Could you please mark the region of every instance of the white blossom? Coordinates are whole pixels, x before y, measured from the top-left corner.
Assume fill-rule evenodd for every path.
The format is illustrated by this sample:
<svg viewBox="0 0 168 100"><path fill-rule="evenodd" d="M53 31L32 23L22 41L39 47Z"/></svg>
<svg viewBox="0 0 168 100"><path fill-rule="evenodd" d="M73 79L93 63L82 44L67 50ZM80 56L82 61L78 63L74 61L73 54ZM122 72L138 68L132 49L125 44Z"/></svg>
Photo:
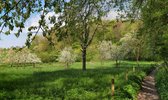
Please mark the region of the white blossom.
<svg viewBox="0 0 168 100"><path fill-rule="evenodd" d="M107 41L103 40L104 41L99 42L98 48L101 60L107 60L111 58L111 53L110 48L112 44L111 41Z"/></svg>
<svg viewBox="0 0 168 100"><path fill-rule="evenodd" d="M61 62L64 63L66 66L67 67L74 62L75 62L76 58L76 56L75 56L71 47L65 47L61 52L61 53L58 59L60 63Z"/></svg>
<svg viewBox="0 0 168 100"><path fill-rule="evenodd" d="M133 50L134 50L134 47L135 49L139 40L137 39L133 33L129 33L127 34L122 38L121 37L120 41L122 44L122 45L127 52L129 52Z"/></svg>
<svg viewBox="0 0 168 100"><path fill-rule="evenodd" d="M111 46L111 59L114 60L122 60L123 59L125 55L124 54L125 50L124 52L123 49L121 45L118 45L114 44L112 45Z"/></svg>
<svg viewBox="0 0 168 100"><path fill-rule="evenodd" d="M41 63L40 57L39 59L36 54L32 53L27 49L24 49L20 51L9 50L7 56L6 63Z"/></svg>

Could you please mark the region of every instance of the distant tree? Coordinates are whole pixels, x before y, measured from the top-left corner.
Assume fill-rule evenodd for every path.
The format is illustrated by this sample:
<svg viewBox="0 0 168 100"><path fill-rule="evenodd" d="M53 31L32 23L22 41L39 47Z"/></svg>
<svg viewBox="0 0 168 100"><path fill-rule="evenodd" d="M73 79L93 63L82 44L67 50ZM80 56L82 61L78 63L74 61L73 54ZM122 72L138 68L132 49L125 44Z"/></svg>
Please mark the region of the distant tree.
<svg viewBox="0 0 168 100"><path fill-rule="evenodd" d="M144 40L147 42L152 49L153 53L153 59L157 61L156 57L157 58L161 58L158 60L163 60L165 65L167 68L165 67L168 72L168 20L167 13L168 9L168 0L140 0L143 2L138 2L141 6L142 7L137 10L141 10L141 18L143 22L143 26L141 30L140 31L143 36L145 36Z"/></svg>
<svg viewBox="0 0 168 100"><path fill-rule="evenodd" d="M59 38L63 37L67 38L67 36L72 36L72 38L77 38L81 45L82 55L82 69L86 71L86 56L87 52L86 52L88 47L91 43L96 33L103 17L110 11L112 7L114 8L118 8L118 6L123 5L123 2L128 2L128 0L3 0L5 1L0 1L0 13L2 13L0 16L0 33L10 34L15 28L18 31L14 34L18 37L19 37L25 27L25 22L30 18L31 14L35 13L39 13L40 17L38 26L30 26L28 29L28 38L25 45L29 46L35 38L39 32L41 30L44 37L46 37L53 45L52 41L52 37L51 33L54 32ZM45 17L51 12L55 14L53 16L49 16L49 18ZM7 31L4 31L4 27L6 27ZM47 24L52 24L51 27ZM95 27L92 30L91 27ZM61 30L62 32L57 32Z"/></svg>
<svg viewBox="0 0 168 100"><path fill-rule="evenodd" d="M122 23L123 25L122 21L117 20L116 24L113 26L113 30L115 38L115 41L119 41L120 37L121 39L122 33L121 35L122 29Z"/></svg>
<svg viewBox="0 0 168 100"><path fill-rule="evenodd" d="M124 58L127 53L127 50L126 52L123 46L123 45L112 44L112 42L111 41L107 41L103 40L105 41L99 42L99 44L98 48L99 52L101 61L109 59L114 60L116 63L116 67L120 65L119 64L120 60L124 59Z"/></svg>
<svg viewBox="0 0 168 100"><path fill-rule="evenodd" d="M98 46L99 54L101 62L102 65L103 63L104 62L102 61L107 60L111 58L111 51L110 50L112 43L111 41L107 41L103 40L104 41L100 41Z"/></svg>
<svg viewBox="0 0 168 100"><path fill-rule="evenodd" d="M48 51L49 48L50 50L49 41L48 43L47 39L40 35L41 36L36 36L36 37L32 43L31 47L30 47L33 51L37 52L41 52Z"/></svg>
<svg viewBox="0 0 168 100"><path fill-rule="evenodd" d="M4 49L0 49L0 63L4 63L7 56L7 54L8 50Z"/></svg>
<svg viewBox="0 0 168 100"><path fill-rule="evenodd" d="M2 63L4 58L4 50L2 49L0 49L0 63Z"/></svg>
<svg viewBox="0 0 168 100"><path fill-rule="evenodd" d="M111 6L112 2L111 0L107 1L108 0L70 0L65 7L63 19L65 20L65 24L64 29L65 27L64 33L66 33L61 35L67 36L69 35L77 39L78 42L80 42L82 54L82 69L85 70L86 70L86 60L87 50L88 46L92 43L92 41L100 26L102 17L106 15L109 10Z"/></svg>
<svg viewBox="0 0 168 100"><path fill-rule="evenodd" d="M114 59L116 63L116 67L118 67L120 62L120 60L124 59L126 52L126 50L125 52L122 46L123 45L118 45L114 44L110 46L112 47L110 48L111 52L111 58L113 61Z"/></svg>
<svg viewBox="0 0 168 100"><path fill-rule="evenodd" d="M120 41L122 44L122 45L125 49L125 51L130 52L132 52L134 55L138 65L139 65L139 60L141 53L144 43L142 39L142 37L138 38L137 33L133 32L134 33L129 33L124 36L124 37L120 39Z"/></svg>
<svg viewBox="0 0 168 100"><path fill-rule="evenodd" d="M23 49L22 51L16 53L16 58L18 58L18 63L40 63L41 62L40 58L36 57L38 56L36 55L35 54L30 52L31 51L27 49Z"/></svg>
<svg viewBox="0 0 168 100"><path fill-rule="evenodd" d="M60 61L58 62L61 62L65 64L66 68L68 68L70 64L73 64L71 63L75 62L76 58L75 53L74 55L73 51L71 47L65 47L61 52L61 53L58 60Z"/></svg>
<svg viewBox="0 0 168 100"><path fill-rule="evenodd" d="M10 63L11 65L15 62L14 57L16 54L16 53L11 47L8 51L7 49L7 53L4 59L3 58L3 63Z"/></svg>
<svg viewBox="0 0 168 100"><path fill-rule="evenodd" d="M29 63L35 65L35 63L41 63L41 62L40 58L36 57L38 56L32 53L27 49L23 49L20 51L16 51L12 49L10 49L7 54L7 56L5 62L6 63L10 63L11 65L16 64L25 64Z"/></svg>

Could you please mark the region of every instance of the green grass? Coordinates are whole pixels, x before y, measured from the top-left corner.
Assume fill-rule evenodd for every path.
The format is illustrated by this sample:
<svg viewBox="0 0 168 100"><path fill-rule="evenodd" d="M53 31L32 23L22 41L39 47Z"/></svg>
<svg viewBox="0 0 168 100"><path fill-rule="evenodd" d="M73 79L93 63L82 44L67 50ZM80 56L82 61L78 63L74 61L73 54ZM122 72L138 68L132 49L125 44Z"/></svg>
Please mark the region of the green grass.
<svg viewBox="0 0 168 100"><path fill-rule="evenodd" d="M33 99L32 100L36 99L40 100L49 99L63 100L61 99L68 100L104 100L112 99L119 100L129 98L129 94L126 86L126 90L123 89L126 84L131 83L125 80L125 73L128 72L130 76L131 75L141 74L141 72L149 68L149 66L154 62L141 62L140 65L141 67L136 68L136 71L137 72L132 73L132 67L134 66L136 67L136 62L123 61L125 62L122 62L120 68L116 68L114 64L114 62L105 62L104 65L101 65L100 62L88 62L87 65L87 71L83 72L81 69L81 63L79 62L72 64L69 69L65 69L62 64L57 63L45 64L38 64L34 69L32 66L18 67L11 67L8 65L0 65L0 99L25 99L23 100L30 99L28 100ZM115 78L115 96L111 96L111 78Z"/></svg>

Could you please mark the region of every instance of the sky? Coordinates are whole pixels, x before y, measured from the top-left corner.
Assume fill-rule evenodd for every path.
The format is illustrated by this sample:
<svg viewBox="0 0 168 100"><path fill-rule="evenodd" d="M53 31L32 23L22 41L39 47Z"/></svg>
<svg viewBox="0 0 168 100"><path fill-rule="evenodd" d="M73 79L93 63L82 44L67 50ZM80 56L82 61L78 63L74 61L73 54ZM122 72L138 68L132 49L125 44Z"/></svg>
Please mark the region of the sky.
<svg viewBox="0 0 168 100"><path fill-rule="evenodd" d="M7 35L5 35L1 33L0 36L0 48L6 48L15 47L19 46L20 47L24 46L27 38L27 31L28 27L34 25L32 26L36 26L38 25L38 21L40 18L39 14L32 14L34 15L30 15L32 16L27 20L25 24L25 28L18 38L13 34ZM104 19L111 20L116 18L117 16L117 12L113 11L111 11L107 14L108 15L104 17ZM54 12L53 14L52 12L47 15L48 16L50 16L54 14ZM16 31L15 29L14 31Z"/></svg>

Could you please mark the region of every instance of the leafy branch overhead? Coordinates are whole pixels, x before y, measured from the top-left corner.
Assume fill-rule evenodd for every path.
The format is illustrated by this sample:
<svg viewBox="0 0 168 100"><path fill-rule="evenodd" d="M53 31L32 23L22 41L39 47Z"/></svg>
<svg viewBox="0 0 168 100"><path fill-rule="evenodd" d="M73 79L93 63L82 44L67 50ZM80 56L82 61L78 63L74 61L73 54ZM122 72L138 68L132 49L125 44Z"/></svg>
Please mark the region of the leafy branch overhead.
<svg viewBox="0 0 168 100"><path fill-rule="evenodd" d="M81 28L85 28L87 32L91 29L88 28L93 24L93 22L100 20L102 16L106 15L106 13L110 11L111 7L118 4L116 1L112 0L107 0L109 1L103 0L71 0L67 2L68 1L62 0L30 0L6 0L4 1L0 1L0 14L1 12L0 19L0 33L10 34L17 30L18 31L14 33L18 38L22 32L23 34L23 32L25 28L25 22L29 19L32 14L40 14L41 17L39 21L39 25L37 26L30 26L30 28L28 28L29 33L28 34L28 39L26 44L28 45L31 43L31 39L35 36L31 34L35 34L40 32L38 31L42 31L44 36L48 38L48 40L52 40L49 36L51 32L56 32L59 38L64 37L59 35L60 31L64 31L65 34L70 31L66 26L71 26L71 29L73 26L73 30L75 30ZM48 17L50 18L46 18L47 14L51 12L52 12L56 14ZM48 26L48 24L52 24L52 28ZM66 29L65 30L61 27L66 27ZM49 20L49 23L47 23L47 20ZM36 30L35 32L32 30ZM79 27L75 27L78 26L79 24ZM88 36L87 34L86 37Z"/></svg>

